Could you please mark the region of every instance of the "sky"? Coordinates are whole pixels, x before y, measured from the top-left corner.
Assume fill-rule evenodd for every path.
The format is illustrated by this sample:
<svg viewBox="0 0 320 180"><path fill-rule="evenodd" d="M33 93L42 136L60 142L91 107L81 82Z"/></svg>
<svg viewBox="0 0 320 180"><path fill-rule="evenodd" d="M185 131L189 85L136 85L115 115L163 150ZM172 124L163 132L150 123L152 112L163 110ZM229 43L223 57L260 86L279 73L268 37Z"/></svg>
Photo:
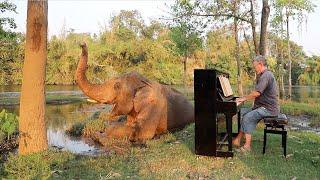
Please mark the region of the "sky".
<svg viewBox="0 0 320 180"><path fill-rule="evenodd" d="M59 35L62 29L63 25L65 25L67 29L72 28L78 33L99 33L109 22L111 16L120 12L120 10L138 10L147 24L152 20L156 20L164 16L168 16L168 5L174 4L174 0L94 0L48 0L48 26L49 36L55 35ZM320 47L318 43L320 42L320 0L314 0L314 2L317 6L314 13L310 14L308 17L307 25L304 25L300 31L297 27L297 23L292 23L290 32L291 39L299 45L302 46L307 55L320 55ZM17 5L17 10L18 14L11 13L7 15L14 18L18 27L17 31L22 32L26 32L27 0L8 0Z"/></svg>

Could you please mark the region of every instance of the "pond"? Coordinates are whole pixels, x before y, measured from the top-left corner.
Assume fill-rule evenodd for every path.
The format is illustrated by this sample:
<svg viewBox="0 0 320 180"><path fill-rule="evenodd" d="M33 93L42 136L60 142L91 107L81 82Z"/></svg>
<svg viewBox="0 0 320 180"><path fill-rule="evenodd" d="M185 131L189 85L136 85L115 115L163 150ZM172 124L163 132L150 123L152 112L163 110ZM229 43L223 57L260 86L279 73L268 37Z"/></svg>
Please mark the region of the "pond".
<svg viewBox="0 0 320 180"><path fill-rule="evenodd" d="M83 122L92 116L95 112L103 109L106 105L93 104L86 101L86 98L77 86L46 86L46 93L47 101L53 102L46 105L46 118L48 142L50 146L65 150L68 150L74 153L87 154L96 154L99 150L97 145L86 143L83 139L71 137L65 133L65 130L71 127L75 122ZM19 113L19 105L18 105L20 93L20 86L0 86L0 109L6 109L11 112ZM319 101L320 97L320 86L294 86L292 90L293 93L292 100L299 102ZM193 87L188 87L186 88L179 86L174 87L186 95L190 101L193 101ZM245 89L245 93L249 93L249 88ZM73 99L73 101L64 101L67 99Z"/></svg>

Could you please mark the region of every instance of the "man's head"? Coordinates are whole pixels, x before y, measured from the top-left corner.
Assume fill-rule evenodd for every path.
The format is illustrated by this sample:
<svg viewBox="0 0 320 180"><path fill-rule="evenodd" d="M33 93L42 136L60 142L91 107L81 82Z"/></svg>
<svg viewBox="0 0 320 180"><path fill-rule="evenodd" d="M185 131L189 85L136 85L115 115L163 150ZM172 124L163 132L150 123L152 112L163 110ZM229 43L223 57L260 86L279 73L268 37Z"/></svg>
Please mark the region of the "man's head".
<svg viewBox="0 0 320 180"><path fill-rule="evenodd" d="M264 56L260 55L256 56L253 60L253 66L257 74L259 74L264 71L267 67L267 65L266 58Z"/></svg>

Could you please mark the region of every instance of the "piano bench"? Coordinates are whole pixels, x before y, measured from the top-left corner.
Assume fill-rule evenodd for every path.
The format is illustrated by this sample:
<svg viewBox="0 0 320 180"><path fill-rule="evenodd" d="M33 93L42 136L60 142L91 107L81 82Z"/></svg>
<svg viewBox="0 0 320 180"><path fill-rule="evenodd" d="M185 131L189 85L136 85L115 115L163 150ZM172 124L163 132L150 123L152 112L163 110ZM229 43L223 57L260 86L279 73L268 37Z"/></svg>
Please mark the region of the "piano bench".
<svg viewBox="0 0 320 180"><path fill-rule="evenodd" d="M282 147L284 151L284 155L286 158L286 151L287 133L286 126L288 123L288 118L283 114L278 115L280 116L267 117L263 118L265 126L264 131L263 151L263 154L266 154L265 153L267 137L267 133L276 134L281 134L282 136Z"/></svg>

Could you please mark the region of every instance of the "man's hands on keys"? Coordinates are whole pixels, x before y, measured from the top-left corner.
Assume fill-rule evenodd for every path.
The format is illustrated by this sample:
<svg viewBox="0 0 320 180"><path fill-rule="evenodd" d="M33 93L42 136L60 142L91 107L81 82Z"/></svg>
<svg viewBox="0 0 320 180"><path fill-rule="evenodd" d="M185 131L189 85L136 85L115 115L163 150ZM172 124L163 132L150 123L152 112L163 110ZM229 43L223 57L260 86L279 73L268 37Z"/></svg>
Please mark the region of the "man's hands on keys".
<svg viewBox="0 0 320 180"><path fill-rule="evenodd" d="M244 97L238 97L240 98L236 98L236 101L235 99L237 106L246 101L246 98Z"/></svg>

